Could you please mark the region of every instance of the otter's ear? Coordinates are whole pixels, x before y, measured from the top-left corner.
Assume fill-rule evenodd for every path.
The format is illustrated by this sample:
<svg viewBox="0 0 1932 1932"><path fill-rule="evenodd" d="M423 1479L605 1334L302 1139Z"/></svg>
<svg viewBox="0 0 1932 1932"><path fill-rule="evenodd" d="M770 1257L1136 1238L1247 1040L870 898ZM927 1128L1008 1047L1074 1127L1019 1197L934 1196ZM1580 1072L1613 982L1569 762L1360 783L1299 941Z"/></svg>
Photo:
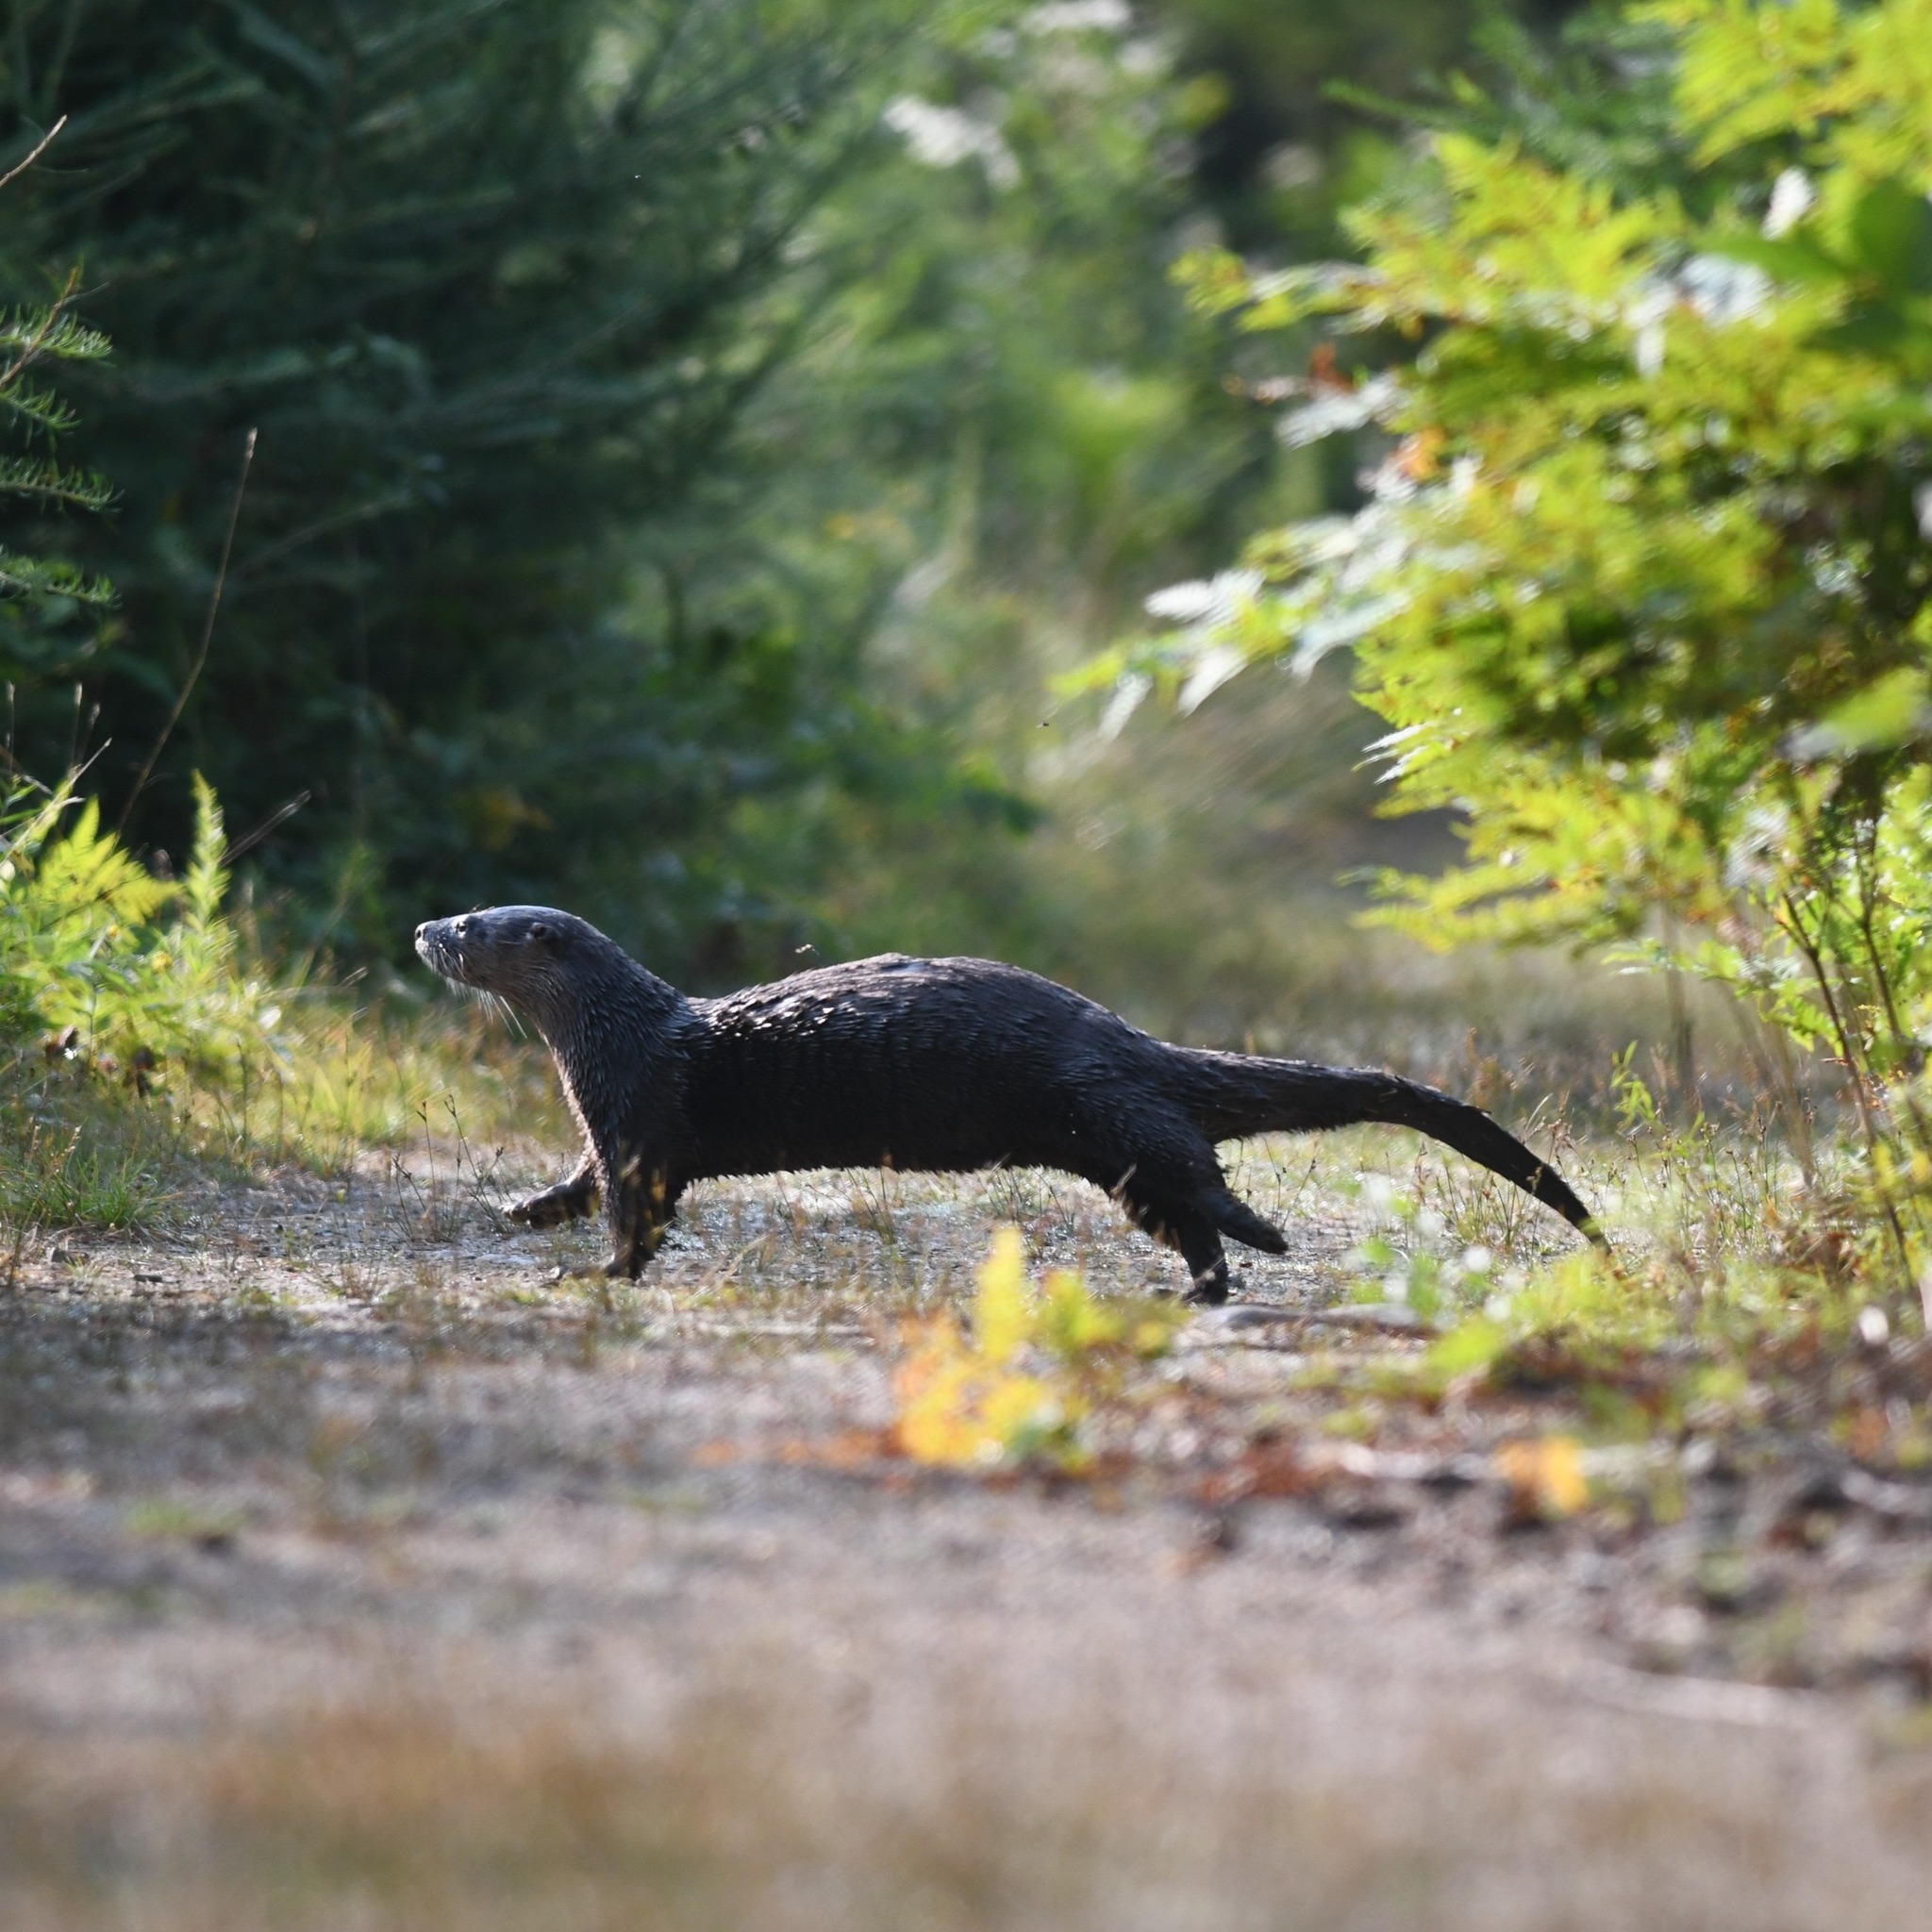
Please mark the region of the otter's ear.
<svg viewBox="0 0 1932 1932"><path fill-rule="evenodd" d="M543 921L533 921L527 928L526 938L530 942L543 947L548 950L557 950L560 942L560 936L554 926Z"/></svg>

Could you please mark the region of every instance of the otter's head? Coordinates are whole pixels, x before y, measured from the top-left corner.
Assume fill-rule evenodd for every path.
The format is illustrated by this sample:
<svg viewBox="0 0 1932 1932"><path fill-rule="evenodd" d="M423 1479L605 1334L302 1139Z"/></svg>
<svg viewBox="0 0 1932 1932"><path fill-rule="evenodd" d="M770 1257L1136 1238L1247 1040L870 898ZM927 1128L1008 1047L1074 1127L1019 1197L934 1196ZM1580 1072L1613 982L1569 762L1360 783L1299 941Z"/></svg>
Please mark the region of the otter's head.
<svg viewBox="0 0 1932 1932"><path fill-rule="evenodd" d="M415 931L415 950L431 970L452 983L503 998L547 1032L576 1009L598 968L626 957L598 930L573 914L543 907L515 906L491 908L424 923Z"/></svg>

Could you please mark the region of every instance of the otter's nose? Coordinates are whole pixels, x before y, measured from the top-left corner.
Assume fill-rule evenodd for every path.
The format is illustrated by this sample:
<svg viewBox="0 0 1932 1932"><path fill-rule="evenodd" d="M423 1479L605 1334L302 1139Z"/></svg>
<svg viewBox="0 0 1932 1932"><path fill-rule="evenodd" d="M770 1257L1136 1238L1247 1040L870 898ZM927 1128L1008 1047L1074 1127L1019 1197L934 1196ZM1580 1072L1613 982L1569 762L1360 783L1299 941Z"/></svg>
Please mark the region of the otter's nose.
<svg viewBox="0 0 1932 1932"><path fill-rule="evenodd" d="M419 924L415 930L415 939L418 943L422 942L428 931L429 923L425 922Z"/></svg>

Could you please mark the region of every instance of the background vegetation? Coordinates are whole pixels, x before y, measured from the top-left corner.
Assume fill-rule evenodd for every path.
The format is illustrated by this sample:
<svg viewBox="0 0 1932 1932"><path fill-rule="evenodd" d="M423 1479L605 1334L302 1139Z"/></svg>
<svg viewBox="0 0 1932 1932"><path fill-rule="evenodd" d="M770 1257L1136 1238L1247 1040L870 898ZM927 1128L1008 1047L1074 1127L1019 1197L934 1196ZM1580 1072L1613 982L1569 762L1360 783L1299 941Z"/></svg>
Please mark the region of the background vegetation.
<svg viewBox="0 0 1932 1932"><path fill-rule="evenodd" d="M474 0L152 9L36 3L9 8L3 67L19 117L0 268L18 298L0 390L15 426L4 627L14 775L15 1038L76 1036L87 1065L171 1091L205 1136L218 1082L316 1094L283 1015L315 1009L315 968L387 967L423 912L501 898L563 899L699 988L882 945L1000 953L1061 974L1172 1033L1388 1057L1492 1093L1501 1066L1530 1091L1632 1092L1610 1049L1668 1025L1672 1050L1642 1091L1768 1108L1810 1187L1916 1273L1922 1186L1919 896L1926 250L1912 4L1783 15L1657 6L1594 14L1159 5ZM1821 1157L1819 1050L1843 1065L1857 1159ZM1547 949L1554 941L1665 968L1662 1000ZM1737 1047L1692 1027L1700 979L1741 1016ZM1367 874L1390 902L1375 934L1351 923ZM1499 974L1484 944L1546 947Z"/></svg>
<svg viewBox="0 0 1932 1932"><path fill-rule="evenodd" d="M556 1897L576 1923L952 1923L1284 1922L1351 1923L1595 1924L1655 1895L1645 1924L1904 1924L1920 1905L1932 1651L1932 0L1666 0L1612 9L1212 0L0 0L0 651L9 704L0 826L0 1878L8 1923L358 1923L529 1922ZM570 1142L546 1055L408 960L418 917L518 894L572 904L699 989L879 946L993 952L1047 969L1174 1035L1398 1063L1492 1107L1591 1204L1608 1253L1473 1162L1380 1126L1229 1148L1230 1184L1286 1231L1219 1312L1177 1304L1180 1270L1093 1189L1057 1174L775 1175L704 1183L644 1278L609 1279L594 1224L513 1236L501 1212Z"/></svg>
<svg viewBox="0 0 1932 1932"><path fill-rule="evenodd" d="M1142 595L1226 554L1257 518L1350 494L1349 459L1280 449L1265 413L1230 391L1227 334L1189 310L1165 272L1178 253L1224 232L1279 252L1328 240L1337 203L1374 183L1402 152L1400 131L1325 98L1337 77L1406 93L1467 36L1467 9L1434 5L1335 23L1312 8L927 5L474 0L154 8L21 0L0 39L18 157L64 113L54 146L8 189L0 275L29 308L78 270L81 312L114 352L67 375L69 466L111 479L109 514L16 517L17 539L116 586L114 604L15 603L4 643L20 763L45 780L90 758L86 786L140 851L181 854L192 832L192 772L208 776L237 830L238 862L292 943L391 958L425 909L518 896L570 899L679 975L713 983L773 969L804 943L976 946L1080 974L1162 1020L1226 1033L1268 1021L1269 988L1301 972L1275 930L1284 900L1363 855L1356 731L1339 689L1271 698L1266 721L1216 716L1185 746L1135 727L1110 750L1047 683L1137 621ZM206 617L233 519L233 555L212 639Z"/></svg>
<svg viewBox="0 0 1932 1932"><path fill-rule="evenodd" d="M1846 1179L1905 1282L1924 1269L1927 786L1925 741L1932 502L1924 383L1932 358L1932 135L1918 62L1932 16L1922 5L1757 10L1679 0L1638 8L1582 45L1599 63L1598 139L1574 83L1550 75L1546 116L1468 114L1431 142L1425 160L1346 220L1363 261L1254 274L1230 255L1198 257L1187 270L1200 302L1262 333L1324 316L1352 353L1291 385L1291 441L1377 425L1386 452L1353 516L1297 522L1253 543L1248 571L1171 602L1191 627L1114 663L1115 675L1198 691L1284 652L1305 668L1348 645L1358 695L1391 727L1378 742L1396 810L1452 810L1463 823L1463 859L1441 874L1385 874L1386 921L1441 945L1485 939L1594 941L1724 987L1757 1025L1765 1086L1808 1183L1816 1174L1809 1104L1794 1068L1821 1044L1834 1056L1862 1145ZM1650 56L1612 92L1600 80L1633 54Z"/></svg>

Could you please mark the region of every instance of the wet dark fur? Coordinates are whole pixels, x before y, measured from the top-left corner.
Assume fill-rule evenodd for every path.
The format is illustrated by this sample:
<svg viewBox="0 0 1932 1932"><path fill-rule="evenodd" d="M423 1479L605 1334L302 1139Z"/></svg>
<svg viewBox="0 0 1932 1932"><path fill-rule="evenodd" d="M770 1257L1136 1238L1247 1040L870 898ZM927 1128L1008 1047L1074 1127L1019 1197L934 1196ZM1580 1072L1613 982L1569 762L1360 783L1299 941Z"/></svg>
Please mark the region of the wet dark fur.
<svg viewBox="0 0 1932 1932"><path fill-rule="evenodd" d="M509 1210L527 1225L552 1224L604 1202L614 1245L608 1272L635 1276L652 1256L688 1184L710 1176L847 1166L959 1172L1003 1165L1053 1167L1083 1177L1115 1196L1136 1224L1183 1254L1197 1298L1220 1302L1228 1291L1223 1235L1273 1254L1285 1250L1283 1234L1230 1193L1214 1146L1243 1136L1382 1121L1419 1129L1504 1175L1598 1240L1590 1212L1556 1173L1477 1108L1391 1074L1176 1047L1158 1041L1074 991L1012 966L969 958L877 958L822 969L717 999L687 998L577 917L543 908L509 907L424 924L415 936L420 957L446 979L500 995L536 1025L553 1053L588 1149L574 1174Z"/></svg>

